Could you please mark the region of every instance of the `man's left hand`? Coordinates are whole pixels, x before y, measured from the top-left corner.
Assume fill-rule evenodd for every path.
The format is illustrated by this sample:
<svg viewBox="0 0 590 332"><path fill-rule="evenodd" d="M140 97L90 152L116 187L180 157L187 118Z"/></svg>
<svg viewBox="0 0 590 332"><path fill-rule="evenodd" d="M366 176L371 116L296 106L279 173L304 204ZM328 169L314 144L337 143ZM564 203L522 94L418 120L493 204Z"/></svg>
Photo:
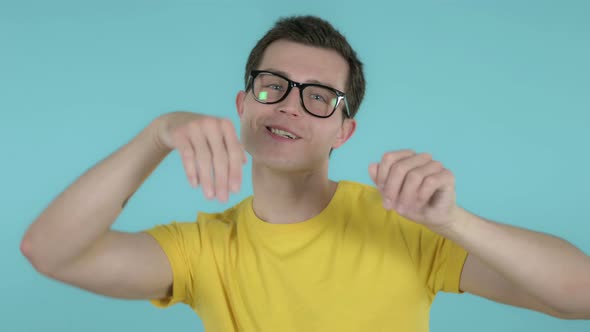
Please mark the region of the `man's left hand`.
<svg viewBox="0 0 590 332"><path fill-rule="evenodd" d="M388 210L394 209L402 216L431 228L437 228L450 226L458 209L456 203L455 176L439 162L432 159L431 155L427 153L418 154L411 150L386 152L379 163L374 163L369 166L369 174L383 197L383 207Z"/></svg>

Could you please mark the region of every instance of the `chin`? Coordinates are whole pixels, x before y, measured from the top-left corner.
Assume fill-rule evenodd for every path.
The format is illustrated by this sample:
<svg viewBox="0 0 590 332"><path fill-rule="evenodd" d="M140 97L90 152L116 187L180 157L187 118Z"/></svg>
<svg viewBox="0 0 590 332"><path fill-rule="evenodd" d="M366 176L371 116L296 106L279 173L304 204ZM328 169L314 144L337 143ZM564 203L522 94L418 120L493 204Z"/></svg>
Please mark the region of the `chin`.
<svg viewBox="0 0 590 332"><path fill-rule="evenodd" d="M322 166L322 162L316 159L310 159L309 154L293 153L281 155L281 154L269 152L270 153L265 153L262 151L258 151L258 153L251 153L252 157L253 163L263 167L282 172L302 172L311 171Z"/></svg>
<svg viewBox="0 0 590 332"><path fill-rule="evenodd" d="M328 151L320 151L317 146L309 144L295 144L293 145L278 143L252 135L245 135L242 137L245 150L251 155L253 164L278 171L291 172L302 172L316 170L326 164L328 159Z"/></svg>
<svg viewBox="0 0 590 332"><path fill-rule="evenodd" d="M291 172L296 172L303 171L307 169L311 168L310 165L306 165L305 161L299 159L294 156L286 157L267 155L261 154L263 155L253 155L252 157L254 164L260 166L278 171Z"/></svg>

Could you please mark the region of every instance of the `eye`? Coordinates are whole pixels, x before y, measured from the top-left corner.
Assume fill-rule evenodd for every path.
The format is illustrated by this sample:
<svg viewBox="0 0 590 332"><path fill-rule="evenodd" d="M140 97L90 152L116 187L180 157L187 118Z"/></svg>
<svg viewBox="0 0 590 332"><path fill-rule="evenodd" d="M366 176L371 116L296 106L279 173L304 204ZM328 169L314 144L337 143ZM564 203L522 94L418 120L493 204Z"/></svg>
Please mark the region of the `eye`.
<svg viewBox="0 0 590 332"><path fill-rule="evenodd" d="M269 84L267 85L266 86L266 87L276 91L282 91L283 89L284 88L280 85L276 84Z"/></svg>
<svg viewBox="0 0 590 332"><path fill-rule="evenodd" d="M326 103L327 103L326 99L322 96L317 94L313 94L309 96L312 97L310 98L316 101L320 101Z"/></svg>

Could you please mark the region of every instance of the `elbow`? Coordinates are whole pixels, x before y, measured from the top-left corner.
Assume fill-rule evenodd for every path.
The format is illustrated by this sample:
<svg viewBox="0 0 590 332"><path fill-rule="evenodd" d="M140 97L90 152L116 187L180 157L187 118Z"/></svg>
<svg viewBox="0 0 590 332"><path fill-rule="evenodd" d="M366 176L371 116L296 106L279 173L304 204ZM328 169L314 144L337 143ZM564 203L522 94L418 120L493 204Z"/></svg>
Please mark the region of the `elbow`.
<svg viewBox="0 0 590 332"><path fill-rule="evenodd" d="M20 246L20 252L27 260L38 272L42 273L42 266L39 262L38 255L34 251L34 245L30 233L27 232L21 241Z"/></svg>
<svg viewBox="0 0 590 332"><path fill-rule="evenodd" d="M23 256L32 264L35 269L37 268L36 265L37 259L36 261L36 256L33 255L33 246L31 237L29 233L30 232L27 232L21 241L20 246L20 251Z"/></svg>
<svg viewBox="0 0 590 332"><path fill-rule="evenodd" d="M38 247L29 232L27 232L21 241L20 246L20 252L28 261L33 267L36 271L43 275L51 277L52 273L49 264L47 264L47 260L42 258L42 256L39 252Z"/></svg>

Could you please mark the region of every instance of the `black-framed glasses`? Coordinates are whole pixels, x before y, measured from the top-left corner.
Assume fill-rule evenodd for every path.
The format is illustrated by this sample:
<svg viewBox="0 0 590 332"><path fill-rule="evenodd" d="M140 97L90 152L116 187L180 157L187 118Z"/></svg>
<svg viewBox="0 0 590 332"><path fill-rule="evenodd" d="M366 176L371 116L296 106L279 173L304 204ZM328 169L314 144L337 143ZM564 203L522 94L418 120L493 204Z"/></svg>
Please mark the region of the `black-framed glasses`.
<svg viewBox="0 0 590 332"><path fill-rule="evenodd" d="M301 83L295 82L279 74L268 71L253 70L251 72L246 89L251 89L255 100L264 104L273 104L278 103L285 99L294 87L299 87L301 105L305 111L314 116L321 118L329 118L334 112L343 100L345 108L345 115L350 118L350 113L345 93L333 88L319 84L311 83Z"/></svg>

